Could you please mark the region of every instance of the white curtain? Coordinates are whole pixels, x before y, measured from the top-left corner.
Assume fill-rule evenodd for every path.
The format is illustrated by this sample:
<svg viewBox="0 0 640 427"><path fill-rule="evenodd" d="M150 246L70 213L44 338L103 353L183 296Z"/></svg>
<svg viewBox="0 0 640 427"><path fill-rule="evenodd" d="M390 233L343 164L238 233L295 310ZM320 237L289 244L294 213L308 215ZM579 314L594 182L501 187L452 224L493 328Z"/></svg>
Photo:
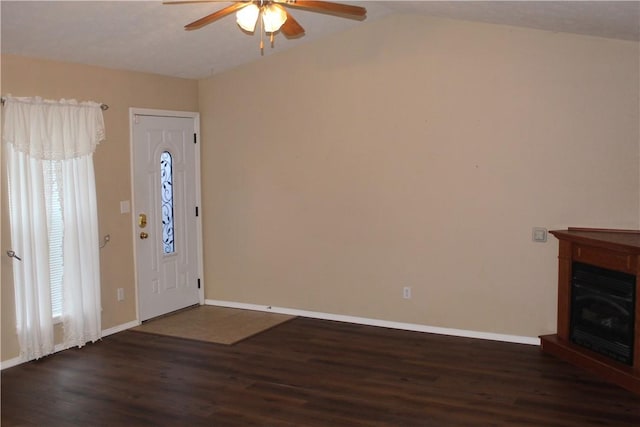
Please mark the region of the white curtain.
<svg viewBox="0 0 640 427"><path fill-rule="evenodd" d="M49 262L52 206L61 207L62 221L62 298L63 348L82 345L101 338L100 280L98 223L93 162L93 153L98 143L105 139L101 104L90 102L79 103L74 100L49 101L38 98L5 98L3 140L6 145L12 249L21 259L13 262L17 326L22 358L28 361L54 352L53 321L51 302L51 266ZM59 191L51 192L52 185L57 187Z"/></svg>

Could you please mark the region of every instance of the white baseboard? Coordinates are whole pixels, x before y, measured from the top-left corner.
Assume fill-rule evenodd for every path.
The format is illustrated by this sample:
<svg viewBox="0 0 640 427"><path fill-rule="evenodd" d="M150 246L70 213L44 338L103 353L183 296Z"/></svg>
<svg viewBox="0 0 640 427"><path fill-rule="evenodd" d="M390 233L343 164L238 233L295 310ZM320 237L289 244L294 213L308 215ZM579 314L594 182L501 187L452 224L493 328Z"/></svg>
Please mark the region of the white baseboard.
<svg viewBox="0 0 640 427"><path fill-rule="evenodd" d="M135 320L130 322L113 327L102 331L102 338L134 327L140 325L139 321ZM17 357L0 362L0 370L7 369L21 364L30 361L28 360L24 360L19 356ZM54 348L54 354L65 349L62 344L57 344Z"/></svg>
<svg viewBox="0 0 640 427"><path fill-rule="evenodd" d="M113 327L102 331L102 337L104 337L123 331L140 325L140 322L137 320L135 320L130 322Z"/></svg>
<svg viewBox="0 0 640 427"><path fill-rule="evenodd" d="M0 370L2 370L16 366L25 362L25 360L24 362L20 356L0 362Z"/></svg>
<svg viewBox="0 0 640 427"><path fill-rule="evenodd" d="M396 329L445 335L505 342L540 346L540 339L536 337L531 337L465 330L430 326L425 325L390 321L343 315L269 306L208 299L204 301L206 305L245 309L291 315L325 320L329 320Z"/></svg>

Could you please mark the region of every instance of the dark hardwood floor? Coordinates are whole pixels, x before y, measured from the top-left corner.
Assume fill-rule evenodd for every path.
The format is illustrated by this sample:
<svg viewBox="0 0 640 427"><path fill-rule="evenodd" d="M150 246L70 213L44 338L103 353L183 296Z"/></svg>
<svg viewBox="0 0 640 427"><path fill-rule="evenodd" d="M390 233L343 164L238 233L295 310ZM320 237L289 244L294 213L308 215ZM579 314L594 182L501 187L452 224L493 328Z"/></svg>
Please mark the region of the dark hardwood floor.
<svg viewBox="0 0 640 427"><path fill-rule="evenodd" d="M590 374L541 352L533 346L442 336L302 318L298 318L232 346L219 345L127 331L107 337L100 342L4 370L1 379L2 426L174 426L587 426L591 425L640 426L640 396L604 382Z"/></svg>

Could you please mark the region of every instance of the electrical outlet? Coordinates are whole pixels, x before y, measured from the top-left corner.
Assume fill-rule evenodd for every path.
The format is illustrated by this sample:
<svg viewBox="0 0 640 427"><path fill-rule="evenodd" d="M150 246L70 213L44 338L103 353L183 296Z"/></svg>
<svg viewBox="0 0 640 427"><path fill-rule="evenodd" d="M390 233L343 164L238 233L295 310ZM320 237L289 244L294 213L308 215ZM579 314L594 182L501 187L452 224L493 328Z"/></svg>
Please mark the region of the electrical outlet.
<svg viewBox="0 0 640 427"><path fill-rule="evenodd" d="M124 299L124 289L122 288L118 288L117 291L117 300L119 301L123 301Z"/></svg>
<svg viewBox="0 0 640 427"><path fill-rule="evenodd" d="M406 299L411 299L411 287L407 286L406 285L403 289L403 298Z"/></svg>

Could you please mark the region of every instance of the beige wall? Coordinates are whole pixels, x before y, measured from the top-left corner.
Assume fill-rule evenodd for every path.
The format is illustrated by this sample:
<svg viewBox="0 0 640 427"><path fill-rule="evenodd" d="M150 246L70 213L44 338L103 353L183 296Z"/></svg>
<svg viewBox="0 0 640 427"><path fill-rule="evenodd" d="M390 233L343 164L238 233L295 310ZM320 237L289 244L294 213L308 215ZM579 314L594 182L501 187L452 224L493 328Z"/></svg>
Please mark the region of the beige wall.
<svg viewBox="0 0 640 427"><path fill-rule="evenodd" d="M69 98L98 101L108 104L110 108L104 114L107 138L98 148L94 156L98 202L100 236L110 234L111 240L101 252L103 323L104 330L136 320L132 237L130 214L120 214L120 200L131 200L129 130L128 112L130 107L193 111L198 109L197 81L165 77L151 74L111 70L103 68L2 55L2 94L11 94L15 96L39 96L50 99ZM18 349L15 328L11 263L7 256L1 258L2 270L2 361L18 356ZM2 250L10 247L6 206L6 185L3 185L2 238L1 246ZM117 302L116 289L120 287L125 289L125 301Z"/></svg>
<svg viewBox="0 0 640 427"><path fill-rule="evenodd" d="M203 140L203 191L206 298L292 308L418 324L533 337L555 331L557 241L553 237L545 244L531 242L531 227L562 228L572 226L639 228L639 43L413 16L397 16L359 26L353 31L272 56L199 82ZM401 299L402 286L413 287L413 299Z"/></svg>

